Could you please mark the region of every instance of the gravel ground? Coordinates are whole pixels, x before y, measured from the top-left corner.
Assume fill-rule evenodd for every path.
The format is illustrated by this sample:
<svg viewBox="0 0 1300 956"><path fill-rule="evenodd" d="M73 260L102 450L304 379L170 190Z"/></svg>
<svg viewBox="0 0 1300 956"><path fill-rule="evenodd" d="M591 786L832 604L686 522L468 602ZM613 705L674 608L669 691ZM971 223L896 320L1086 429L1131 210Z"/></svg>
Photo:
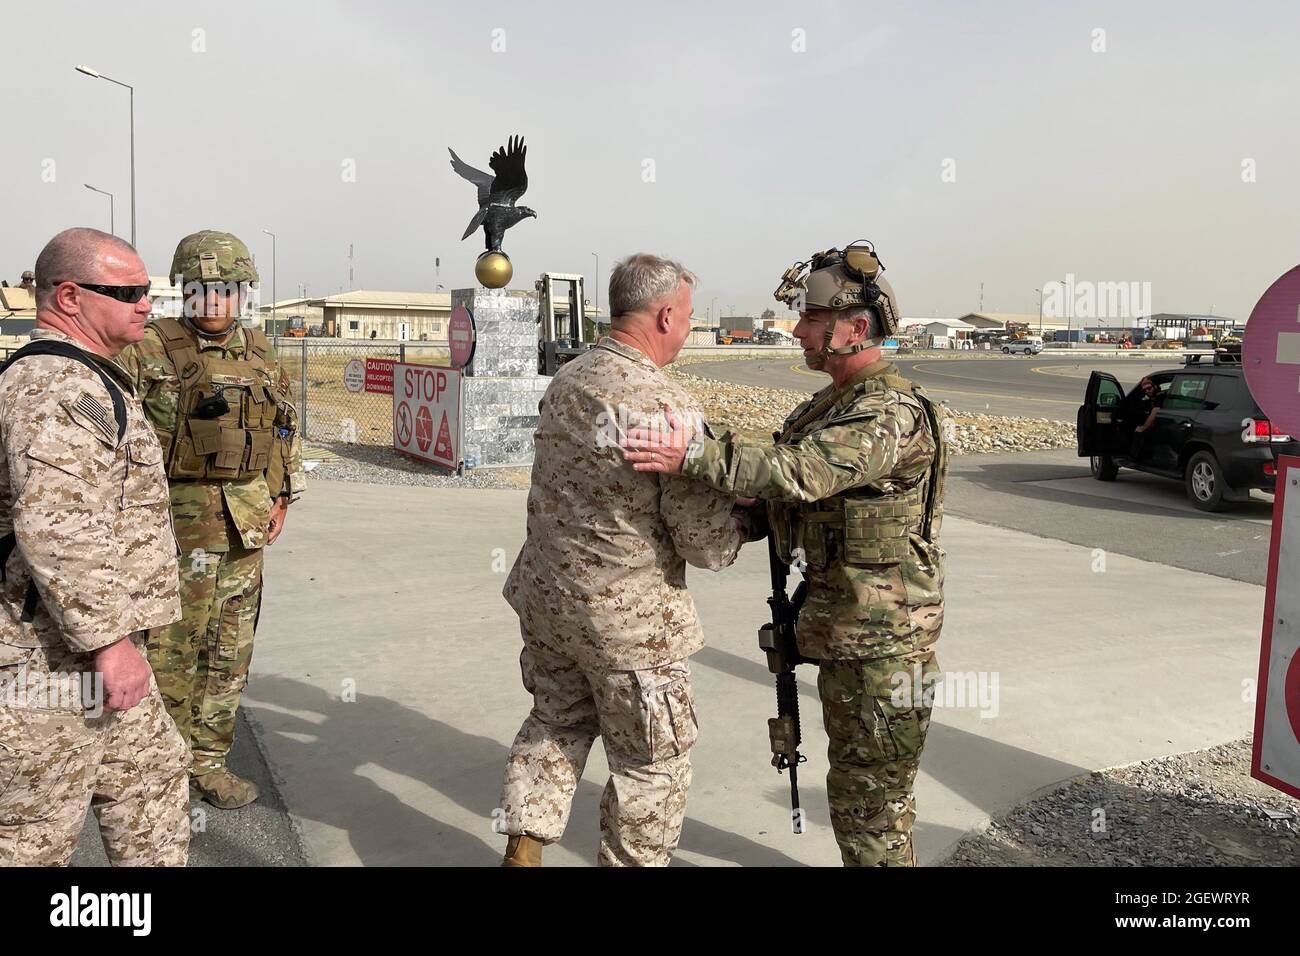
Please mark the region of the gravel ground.
<svg viewBox="0 0 1300 956"><path fill-rule="evenodd" d="M381 484L488 489L517 489L529 487L529 468L484 468L470 471L459 477L448 471L401 454L388 447L354 444L334 443L313 445L304 451L304 463L318 462L308 471L308 481L331 480Z"/></svg>
<svg viewBox="0 0 1300 956"><path fill-rule="evenodd" d="M1248 738L1209 749L1096 772L1030 801L994 820L983 832L964 839L948 857L947 866L1300 866L1300 802L1250 777L1251 742Z"/></svg>
<svg viewBox="0 0 1300 956"><path fill-rule="evenodd" d="M784 421L789 412L809 396L798 391L739 385L706 379L670 368L667 374L685 386L701 404L707 419L716 433L729 429L751 438L768 438ZM951 454L1036 450L1075 446L1075 427L1072 423L954 411L952 429L948 435Z"/></svg>
<svg viewBox="0 0 1300 956"><path fill-rule="evenodd" d="M382 446L340 443L313 445L303 457L316 463L309 472L308 479L445 487L520 489L529 487L529 468L477 469L459 477ZM738 385L706 379L669 367L667 374L682 384L699 401L711 426L718 434L728 429L750 438L765 440L781 425L789 411L808 396L797 391ZM948 437L952 454L1037 450L1075 446L1075 427L1069 423L955 411Z"/></svg>

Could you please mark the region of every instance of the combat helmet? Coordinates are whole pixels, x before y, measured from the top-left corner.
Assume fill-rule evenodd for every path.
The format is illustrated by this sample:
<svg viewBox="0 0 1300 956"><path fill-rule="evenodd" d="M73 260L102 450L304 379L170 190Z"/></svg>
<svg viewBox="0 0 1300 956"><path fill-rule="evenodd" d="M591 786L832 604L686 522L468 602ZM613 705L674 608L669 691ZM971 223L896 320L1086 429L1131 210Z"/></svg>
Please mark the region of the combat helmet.
<svg viewBox="0 0 1300 956"><path fill-rule="evenodd" d="M822 309L838 312L866 307L873 316L872 331L869 337L854 345L831 348L836 322L829 322L821 351L807 361L812 368L822 368L830 356L852 354L876 346L897 332L900 315L897 300L891 286L883 277L884 266L869 240L857 240L842 250L835 248L813 254L808 260L794 263L783 275L774 297L800 312Z"/></svg>
<svg viewBox="0 0 1300 956"><path fill-rule="evenodd" d="M246 244L231 233L203 229L180 240L175 251L169 275L173 279L179 275L181 283L199 282L203 283L230 282L242 283L259 281L259 277Z"/></svg>

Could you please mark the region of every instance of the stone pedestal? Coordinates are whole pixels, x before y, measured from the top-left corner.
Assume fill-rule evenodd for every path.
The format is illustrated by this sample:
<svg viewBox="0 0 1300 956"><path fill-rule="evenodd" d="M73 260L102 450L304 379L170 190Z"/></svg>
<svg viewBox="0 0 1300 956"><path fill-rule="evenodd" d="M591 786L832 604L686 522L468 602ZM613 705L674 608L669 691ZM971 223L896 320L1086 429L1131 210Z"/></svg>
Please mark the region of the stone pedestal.
<svg viewBox="0 0 1300 956"><path fill-rule="evenodd" d="M475 355L462 380L462 460L475 467L494 466L530 466L534 455L533 434L538 424L538 403L552 379L537 374L537 301L534 294L476 288L452 290L452 309L461 304L472 314L476 329Z"/></svg>

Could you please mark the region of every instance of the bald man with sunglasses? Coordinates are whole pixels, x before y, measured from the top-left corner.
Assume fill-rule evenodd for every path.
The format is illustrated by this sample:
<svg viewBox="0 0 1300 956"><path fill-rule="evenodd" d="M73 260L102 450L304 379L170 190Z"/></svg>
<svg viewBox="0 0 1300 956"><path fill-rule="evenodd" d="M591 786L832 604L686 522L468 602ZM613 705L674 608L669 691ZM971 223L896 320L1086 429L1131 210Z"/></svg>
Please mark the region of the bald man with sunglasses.
<svg viewBox="0 0 1300 956"><path fill-rule="evenodd" d="M187 749L165 707L143 650L147 631L179 619L177 544L172 530L161 448L128 379L112 358L141 337L150 311L148 272L131 245L94 229L69 229L51 239L36 262L37 321L32 340L0 367L0 665L0 865L65 865L73 853L88 808L95 810L108 858L115 865L185 865L188 849Z"/></svg>

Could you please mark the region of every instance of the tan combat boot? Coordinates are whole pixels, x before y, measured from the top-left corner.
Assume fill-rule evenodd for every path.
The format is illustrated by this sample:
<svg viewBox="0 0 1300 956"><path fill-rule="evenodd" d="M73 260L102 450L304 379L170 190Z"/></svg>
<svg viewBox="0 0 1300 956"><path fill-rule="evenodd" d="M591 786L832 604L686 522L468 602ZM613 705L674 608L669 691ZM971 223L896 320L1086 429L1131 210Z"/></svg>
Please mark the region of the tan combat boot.
<svg viewBox="0 0 1300 956"><path fill-rule="evenodd" d="M502 867L540 867L544 843L526 835L509 837Z"/></svg>
<svg viewBox="0 0 1300 956"><path fill-rule="evenodd" d="M191 779L191 787L203 800L220 809L236 809L252 803L258 798L260 791L256 784L236 775L225 768L198 775Z"/></svg>

